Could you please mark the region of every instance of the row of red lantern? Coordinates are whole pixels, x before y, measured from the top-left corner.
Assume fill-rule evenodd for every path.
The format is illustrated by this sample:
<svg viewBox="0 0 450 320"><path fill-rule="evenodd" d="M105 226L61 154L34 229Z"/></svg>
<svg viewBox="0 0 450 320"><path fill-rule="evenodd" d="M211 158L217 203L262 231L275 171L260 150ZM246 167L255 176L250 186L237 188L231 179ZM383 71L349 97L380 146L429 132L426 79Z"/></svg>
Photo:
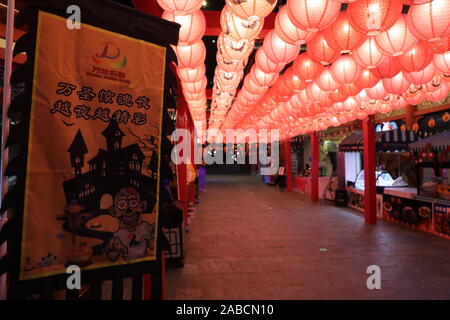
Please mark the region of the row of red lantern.
<svg viewBox="0 0 450 320"><path fill-rule="evenodd" d="M204 62L206 55L206 48L202 40L206 27L206 22L204 14L201 10L202 0L157 0L158 4L165 10L162 15L163 19L180 24L179 39L177 46L171 46L177 55L178 63L177 72L181 81L183 93L191 115L197 130L206 129L206 107L207 103L206 92L207 79L205 75L206 70Z"/></svg>
<svg viewBox="0 0 450 320"><path fill-rule="evenodd" d="M302 84L317 80L309 88L318 88L324 91L340 90L329 95L318 95L321 104L326 105L328 96L333 96L337 99L345 100L345 92L350 96L359 92L357 83L363 88L372 87L382 79L396 76L400 71L405 72L405 77L412 83L424 82L433 73L431 69L435 67L442 72L448 73L449 59L448 37L450 30L449 20L450 6L448 0L436 0L422 4L413 4L407 15L401 14L402 6L399 1L379 0L363 0L353 1L348 7L348 11L339 12L340 7L334 1L289 0L287 5L281 9L276 18L275 29L268 37L275 33L280 41L270 41L274 44L265 51L258 50L254 68L245 79L243 88L228 115L222 128L249 127L276 107L271 95L267 90L274 77L266 75L279 72L284 68L282 60L289 56L291 47L306 42L308 54L302 54L297 58L289 77L282 76L270 90L273 94L274 88L280 88L284 92L280 96L289 99L295 91L288 92L293 87L285 84L295 82L299 86L296 90L301 90ZM265 85L255 89L257 69L267 72L258 83ZM427 26L418 32L417 25L427 24ZM356 21L358 17L366 17L366 21ZM325 65L333 63L331 67L322 67L320 63ZM351 55L339 56L350 51ZM372 73L363 68L373 69ZM434 66L429 63L434 59ZM429 46L428 41L434 44Z"/></svg>
<svg viewBox="0 0 450 320"><path fill-rule="evenodd" d="M227 1L221 13L220 21L222 29L222 32L218 38L217 66L215 70L212 102L211 103L211 114L208 125L212 128L219 128L221 125L230 107L233 102L236 90L243 77L243 72L249 56L254 48L254 40L259 34L264 24L264 19L274 8L275 2L271 3L264 1L258 1L249 6L244 3L240 5L236 5L234 1Z"/></svg>

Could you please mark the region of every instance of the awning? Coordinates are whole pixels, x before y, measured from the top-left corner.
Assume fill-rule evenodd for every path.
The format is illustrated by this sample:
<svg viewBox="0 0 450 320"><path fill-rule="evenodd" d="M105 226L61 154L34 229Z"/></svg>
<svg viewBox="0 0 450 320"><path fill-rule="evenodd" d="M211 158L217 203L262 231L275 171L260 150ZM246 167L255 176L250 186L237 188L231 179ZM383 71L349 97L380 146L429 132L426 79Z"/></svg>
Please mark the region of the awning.
<svg viewBox="0 0 450 320"><path fill-rule="evenodd" d="M409 148L414 151L421 152L425 147L429 146L431 147L431 151L438 152L444 151L449 145L450 147L450 132L442 132L444 133L437 134L421 140L413 143L409 144Z"/></svg>
<svg viewBox="0 0 450 320"><path fill-rule="evenodd" d="M418 136L412 131L390 130L392 131L376 132L376 145L377 151L387 152L388 151L399 151L408 150L408 146L410 143L418 140ZM343 139L339 147L339 151L346 152L363 152L363 133L355 133Z"/></svg>

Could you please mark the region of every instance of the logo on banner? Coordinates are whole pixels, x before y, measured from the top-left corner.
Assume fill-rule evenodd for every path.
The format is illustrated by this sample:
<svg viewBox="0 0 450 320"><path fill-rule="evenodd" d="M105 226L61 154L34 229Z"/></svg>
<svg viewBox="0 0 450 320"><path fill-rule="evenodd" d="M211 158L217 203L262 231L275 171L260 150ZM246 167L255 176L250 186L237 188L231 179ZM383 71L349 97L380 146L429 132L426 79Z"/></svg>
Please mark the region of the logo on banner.
<svg viewBox="0 0 450 320"><path fill-rule="evenodd" d="M93 54L92 58L95 63L100 65L105 64L110 67L116 69L121 69L127 65L127 59L126 55L122 54L120 47L112 41L102 43L97 52Z"/></svg>

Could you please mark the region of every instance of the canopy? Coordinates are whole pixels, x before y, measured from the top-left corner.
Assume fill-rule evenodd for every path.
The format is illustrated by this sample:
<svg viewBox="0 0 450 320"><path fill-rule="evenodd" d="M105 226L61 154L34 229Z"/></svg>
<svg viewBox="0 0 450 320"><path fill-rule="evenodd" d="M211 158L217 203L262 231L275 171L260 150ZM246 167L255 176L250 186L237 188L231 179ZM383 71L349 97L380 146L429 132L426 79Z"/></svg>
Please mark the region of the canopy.
<svg viewBox="0 0 450 320"><path fill-rule="evenodd" d="M390 151L400 151L408 149L408 144L418 140L418 136L416 135L414 131L404 130L406 131L398 130L390 130L392 131L377 132L376 135L377 143L376 145L377 151L387 152ZM339 151L346 152L363 152L363 137L362 133L355 133L343 139L339 147Z"/></svg>
<svg viewBox="0 0 450 320"><path fill-rule="evenodd" d="M430 145L431 149L438 152L442 151L447 148L450 144L450 132L442 132L444 133L437 134L421 140L413 143L409 144L409 148L414 151L418 151L419 152L423 150L426 146Z"/></svg>

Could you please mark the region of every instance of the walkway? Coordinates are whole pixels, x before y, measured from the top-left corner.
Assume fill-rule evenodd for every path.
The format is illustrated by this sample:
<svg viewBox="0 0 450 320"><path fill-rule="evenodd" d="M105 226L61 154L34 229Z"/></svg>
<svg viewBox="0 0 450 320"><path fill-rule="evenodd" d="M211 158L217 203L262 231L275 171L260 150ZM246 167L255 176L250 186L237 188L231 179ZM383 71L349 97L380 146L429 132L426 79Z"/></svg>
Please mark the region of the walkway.
<svg viewBox="0 0 450 320"><path fill-rule="evenodd" d="M187 256L184 268L169 269L167 273L166 299L450 299L450 241L383 221L374 226L365 225L361 214L329 205L320 205L301 200L298 193L281 192L278 188L265 185L253 176L218 175L208 176L207 192L201 194L201 201L186 239ZM381 290L368 290L366 286L366 268L373 263L381 267Z"/></svg>

